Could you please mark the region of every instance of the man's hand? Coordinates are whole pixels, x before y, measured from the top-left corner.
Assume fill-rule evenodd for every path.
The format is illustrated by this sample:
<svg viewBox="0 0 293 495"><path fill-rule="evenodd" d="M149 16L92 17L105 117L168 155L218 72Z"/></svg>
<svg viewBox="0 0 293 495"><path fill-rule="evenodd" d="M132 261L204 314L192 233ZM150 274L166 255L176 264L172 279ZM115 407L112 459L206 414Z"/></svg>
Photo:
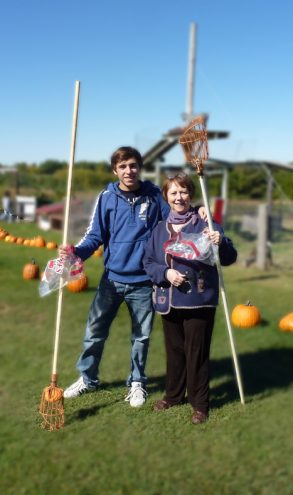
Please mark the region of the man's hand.
<svg viewBox="0 0 293 495"><path fill-rule="evenodd" d="M74 246L72 245L60 245L58 249L59 258L65 260L74 254Z"/></svg>

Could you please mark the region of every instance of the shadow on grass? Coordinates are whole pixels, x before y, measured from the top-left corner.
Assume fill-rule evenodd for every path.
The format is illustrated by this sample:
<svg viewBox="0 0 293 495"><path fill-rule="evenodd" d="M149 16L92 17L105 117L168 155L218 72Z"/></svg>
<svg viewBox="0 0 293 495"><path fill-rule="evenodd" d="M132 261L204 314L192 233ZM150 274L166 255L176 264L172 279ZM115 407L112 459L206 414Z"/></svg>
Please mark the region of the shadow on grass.
<svg viewBox="0 0 293 495"><path fill-rule="evenodd" d="M97 404L97 405L86 408L82 408L76 411L70 415L66 422L68 424L73 423L76 421L83 421L89 417L94 416L96 416L100 411L101 410L112 405L117 402L121 402L121 398L113 401L101 404L101 403Z"/></svg>
<svg viewBox="0 0 293 495"><path fill-rule="evenodd" d="M241 371L244 394L246 401L251 401L254 396L263 395L272 395L274 390L290 387L293 380L293 371L292 367L293 355L293 349L283 348L278 349L265 349L252 353L248 353L238 356ZM239 395L232 358L227 357L222 359L215 359L211 360L211 379L218 380L222 379L223 383L211 387L211 408L220 408L227 403L239 400ZM115 400L80 409L71 414L67 422L72 423L76 421L82 421L91 416L95 416L104 408L111 406L117 402L121 402L121 398ZM158 376L149 376L148 389L149 395L158 392L163 393L165 389L165 375ZM125 387L125 380L121 380L101 384L101 390L107 390L119 387Z"/></svg>
<svg viewBox="0 0 293 495"><path fill-rule="evenodd" d="M255 396L260 395L272 395L275 390L289 387L293 381L293 371L292 367L293 355L293 349L283 348L277 349L265 349L252 353L248 353L238 356L241 373L245 399L249 401ZM217 380L222 379L222 384L211 387L211 407L215 408L219 408L228 402L239 401L239 393L235 375L232 358L228 357L223 359L211 360L211 379ZM150 393L154 393L158 391L164 392L165 380L165 376L159 376L155 377L150 377L149 382L148 389Z"/></svg>
<svg viewBox="0 0 293 495"><path fill-rule="evenodd" d="M293 349L283 348L277 349L268 349L260 350L254 353L247 353L239 356L239 364L241 372L245 399L250 400L255 396L260 395L272 395L273 391L278 389L287 388L292 384L293 378L292 359L293 361ZM212 387L211 392L211 406L214 408L220 407L227 402L234 401L239 399L239 394L233 366L232 358L225 358L211 361L211 379L226 378L226 381L218 386Z"/></svg>
<svg viewBox="0 0 293 495"><path fill-rule="evenodd" d="M269 325L270 323L269 321L263 318L262 318L260 322L259 321L258 326L263 327L265 327Z"/></svg>
<svg viewBox="0 0 293 495"><path fill-rule="evenodd" d="M280 275L274 274L268 274L266 275L261 275L253 276L246 278L240 278L235 281L239 282L247 282L263 280L276 278L280 278Z"/></svg>
<svg viewBox="0 0 293 495"><path fill-rule="evenodd" d="M293 355L293 349L283 348L277 349L265 349L252 353L248 353L238 356L245 398L249 400L253 397L259 395L271 395L275 389L287 388L293 382L293 371L292 367ZM211 379L218 380L223 379L222 384L211 387L211 407L220 407L228 402L240 399L233 364L232 357L228 357L221 359L211 359ZM154 376L149 378L148 390L151 394L159 391L163 392L165 384L165 376Z"/></svg>

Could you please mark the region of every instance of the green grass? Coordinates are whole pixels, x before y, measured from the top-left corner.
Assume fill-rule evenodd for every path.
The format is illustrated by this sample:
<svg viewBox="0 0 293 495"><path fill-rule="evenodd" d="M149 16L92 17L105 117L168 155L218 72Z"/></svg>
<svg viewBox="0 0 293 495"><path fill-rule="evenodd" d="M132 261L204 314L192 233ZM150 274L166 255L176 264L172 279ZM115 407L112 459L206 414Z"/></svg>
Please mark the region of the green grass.
<svg viewBox="0 0 293 495"><path fill-rule="evenodd" d="M223 271L230 308L249 299L261 309L262 321L260 326L247 330L235 329L234 334L242 372L246 404L240 405L222 306L218 309L212 345L211 412L209 423L194 427L190 422L191 409L188 404L159 413L152 412L153 401L162 396L164 388L165 359L160 319L156 318L148 360L149 396L146 406L138 410L131 409L124 401L125 383L129 367L130 339L129 318L123 306L112 328L101 366L102 387L98 392L65 402L65 428L55 433L41 430L38 409L41 392L50 380L57 297L56 293L41 299L38 294L38 281L22 281L22 266L34 256L42 270L48 260L56 255L56 251L13 245L0 241L1 296L0 301L1 342L0 356L1 368L1 466L0 489L4 495L96 495L143 495L235 494L292 495L292 487L292 382L293 334L278 331L278 321L284 315L293 311L292 294L292 235L288 233L273 249L275 266L263 273L254 266L244 269L242 262L252 246L231 234L239 251L239 262ZM59 385L65 387L76 378L75 362L80 352L87 312L102 270L102 259L92 258L85 264L90 283L88 292L72 294L64 290L59 359ZM34 236L39 233L34 225L14 224L7 229L18 235ZM60 241L59 235L51 233L44 237Z"/></svg>

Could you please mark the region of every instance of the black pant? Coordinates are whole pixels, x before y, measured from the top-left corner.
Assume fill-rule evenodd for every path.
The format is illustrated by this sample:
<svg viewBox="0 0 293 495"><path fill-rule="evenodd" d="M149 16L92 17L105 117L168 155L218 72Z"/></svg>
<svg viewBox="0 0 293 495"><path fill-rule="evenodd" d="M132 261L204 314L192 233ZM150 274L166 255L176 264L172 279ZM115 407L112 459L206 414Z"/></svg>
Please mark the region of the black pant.
<svg viewBox="0 0 293 495"><path fill-rule="evenodd" d="M165 400L174 405L181 403L184 399L186 390L188 400L194 409L198 410L204 413L208 413L209 409L209 357L211 340L214 323L216 308L208 307L203 308L189 309L177 309L171 308L170 314L162 315L162 320L165 338L165 343L167 359L166 388Z"/></svg>

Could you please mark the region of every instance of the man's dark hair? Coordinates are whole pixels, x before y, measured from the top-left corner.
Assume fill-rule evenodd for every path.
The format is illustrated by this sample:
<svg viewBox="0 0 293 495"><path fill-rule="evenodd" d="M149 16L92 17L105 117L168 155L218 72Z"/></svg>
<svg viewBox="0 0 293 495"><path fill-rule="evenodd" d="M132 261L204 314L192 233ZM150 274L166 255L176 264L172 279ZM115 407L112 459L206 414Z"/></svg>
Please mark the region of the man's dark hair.
<svg viewBox="0 0 293 495"><path fill-rule="evenodd" d="M112 170L116 170L116 167L117 163L128 159L133 158L137 161L139 168L143 168L143 162L142 157L138 150L129 146L122 146L124 147L120 147L112 154L111 159L111 166Z"/></svg>

